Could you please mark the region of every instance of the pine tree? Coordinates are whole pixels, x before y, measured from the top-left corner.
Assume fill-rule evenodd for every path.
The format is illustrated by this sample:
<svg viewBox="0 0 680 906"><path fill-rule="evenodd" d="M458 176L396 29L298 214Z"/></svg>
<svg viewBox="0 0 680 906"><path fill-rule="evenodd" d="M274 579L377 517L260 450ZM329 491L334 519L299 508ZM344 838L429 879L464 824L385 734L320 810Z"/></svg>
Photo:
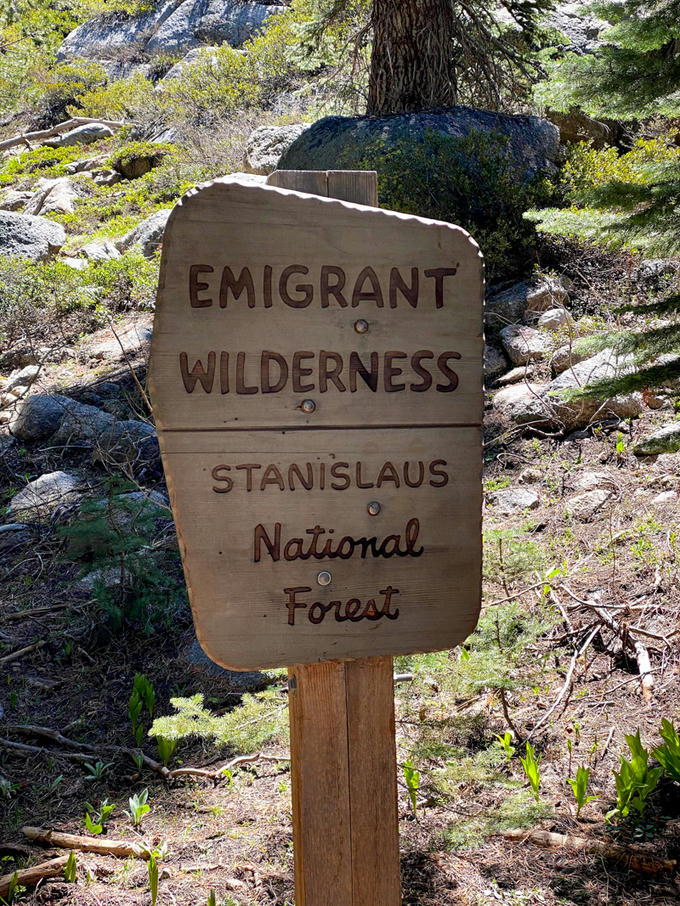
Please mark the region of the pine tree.
<svg viewBox="0 0 680 906"><path fill-rule="evenodd" d="M572 204L567 210L538 212L537 218L547 232L575 235L666 257L680 253L680 154L672 134L678 131L671 118L680 116L680 0L625 0L594 5L591 9L611 26L601 36L603 42L595 53L581 56L570 53L553 58L547 65L549 79L535 91L539 99L562 113L578 106L591 116L603 116L629 123L654 125L656 140L638 139L632 150L619 156L615 149L577 149L574 156L583 178L573 178L574 166L567 181L567 200ZM624 305L619 312L634 312L647 323L656 318L653 327L602 338L601 343L613 346L619 353L631 355L639 366L636 372L588 389L612 395L675 381L680 377L680 295L676 285L655 300Z"/></svg>

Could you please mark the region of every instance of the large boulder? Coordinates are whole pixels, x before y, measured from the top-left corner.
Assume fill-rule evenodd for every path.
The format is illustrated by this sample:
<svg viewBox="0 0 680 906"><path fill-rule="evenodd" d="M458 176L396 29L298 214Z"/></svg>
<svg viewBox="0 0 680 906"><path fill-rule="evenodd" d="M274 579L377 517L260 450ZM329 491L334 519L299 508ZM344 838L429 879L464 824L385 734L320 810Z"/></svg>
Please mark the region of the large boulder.
<svg viewBox="0 0 680 906"><path fill-rule="evenodd" d="M602 43L602 33L608 26L605 21L584 10L584 4L577 2L570 2L556 5L544 18L543 24L559 32L565 40L559 46L561 50L573 52L581 55L594 52Z"/></svg>
<svg viewBox="0 0 680 906"><path fill-rule="evenodd" d="M638 441L633 448L633 452L637 455L649 455L675 453L680 449L680 422L675 421L665 425L650 434L647 435Z"/></svg>
<svg viewBox="0 0 680 906"><path fill-rule="evenodd" d="M491 292L485 303L485 324L488 332L497 333L504 327L524 321L537 319L541 313L564 305L568 298L567 290L557 278L542 276L534 279L520 282L501 292Z"/></svg>
<svg viewBox="0 0 680 906"><path fill-rule="evenodd" d="M247 141L244 162L244 168L248 173L267 175L275 170L282 156L307 128L306 124L292 124L285 126L263 126L256 129L252 132Z"/></svg>
<svg viewBox="0 0 680 906"><path fill-rule="evenodd" d="M151 215L117 241L115 245L121 253L137 246L141 248L142 254L146 257L152 257L162 243L166 225L172 209L163 209Z"/></svg>
<svg viewBox="0 0 680 906"><path fill-rule="evenodd" d="M62 61L80 58L95 60L108 59L116 59L135 50L142 50L144 46L162 24L180 4L182 0L166 0L153 10L136 16L126 16L119 12L113 12L86 21L69 33L58 49L57 60Z"/></svg>
<svg viewBox="0 0 680 906"><path fill-rule="evenodd" d="M136 52L151 55L180 52L203 45L227 43L235 47L242 45L262 28L267 18L286 9L285 5L235 0L167 0L154 10L125 18L119 13L112 13L86 21L69 34L58 49L58 60L81 58L102 61L120 59L121 55Z"/></svg>
<svg viewBox="0 0 680 906"><path fill-rule="evenodd" d="M50 213L74 213L75 208L74 204L79 194L72 180L68 177L58 177L60 178L39 180L36 190L24 207L24 213L31 215L44 215Z"/></svg>
<svg viewBox="0 0 680 906"><path fill-rule="evenodd" d="M453 138L464 138L473 133L485 133L490 136L500 135L507 139L504 153L509 157L519 180L524 180L541 171L553 169L560 156L559 133L556 127L544 119L535 116L502 114L460 106L378 117L360 116L353 117L331 116L319 120L303 133L284 154L278 164L279 169L308 170L365 169L365 157L381 144L388 150L403 142L423 144L429 131Z"/></svg>
<svg viewBox="0 0 680 906"><path fill-rule="evenodd" d="M39 216L35 216L5 211L0 211L0 256L19 256L29 258L34 261L43 261L56 254L66 242L66 235L64 229L61 225Z"/></svg>
<svg viewBox="0 0 680 906"><path fill-rule="evenodd" d="M256 2L244 2L240 0L207 0L185 0L162 24L146 44L145 51L150 54L177 52L201 45L228 43L231 47L239 47L261 29L269 15L285 11L285 6Z"/></svg>
<svg viewBox="0 0 680 906"><path fill-rule="evenodd" d="M551 348L551 340L547 334L527 326L519 325L510 325L501 330L500 337L504 349L513 364L518 365L525 365L529 363L542 360Z"/></svg>

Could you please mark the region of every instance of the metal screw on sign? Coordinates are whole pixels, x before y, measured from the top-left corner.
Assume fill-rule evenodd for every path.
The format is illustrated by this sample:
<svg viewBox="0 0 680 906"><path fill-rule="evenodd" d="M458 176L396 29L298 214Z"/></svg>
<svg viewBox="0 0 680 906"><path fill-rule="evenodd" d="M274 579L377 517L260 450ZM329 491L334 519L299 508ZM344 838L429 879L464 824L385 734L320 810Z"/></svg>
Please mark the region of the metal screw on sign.
<svg viewBox="0 0 680 906"><path fill-rule="evenodd" d="M372 516L378 515L381 511L381 505L378 501L373 501L368 504L367 509L368 513Z"/></svg>
<svg viewBox="0 0 680 906"><path fill-rule="evenodd" d="M354 329L356 333L360 334L364 334L368 332L369 327L368 322L364 319L358 319L354 324Z"/></svg>
<svg viewBox="0 0 680 906"><path fill-rule="evenodd" d="M309 414L313 413L316 408L316 404L313 400L309 399L305 399L301 404L301 409L304 413Z"/></svg>
<svg viewBox="0 0 680 906"><path fill-rule="evenodd" d="M324 570L318 573L317 578L317 583L321 586L328 586L332 580L332 576L330 572Z"/></svg>

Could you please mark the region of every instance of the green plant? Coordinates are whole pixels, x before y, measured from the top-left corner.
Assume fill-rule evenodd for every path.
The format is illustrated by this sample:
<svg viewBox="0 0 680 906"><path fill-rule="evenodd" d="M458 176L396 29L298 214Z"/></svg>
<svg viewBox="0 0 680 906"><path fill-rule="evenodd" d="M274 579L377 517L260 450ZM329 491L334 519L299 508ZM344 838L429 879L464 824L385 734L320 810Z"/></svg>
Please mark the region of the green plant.
<svg viewBox="0 0 680 906"><path fill-rule="evenodd" d="M540 787L540 771L539 767L540 757L536 759L534 747L527 741L526 744L526 753L525 757L520 756L520 760L531 787L536 803L540 801L539 793Z"/></svg>
<svg viewBox="0 0 680 906"><path fill-rule="evenodd" d="M77 870L77 866L75 854L73 850L69 855L67 862L63 870L64 878L67 883L75 883Z"/></svg>
<svg viewBox="0 0 680 906"><path fill-rule="evenodd" d="M159 847L147 850L148 854L147 865L149 886L151 894L151 905L155 906L158 894L159 873L158 864L167 854L167 845L164 843Z"/></svg>
<svg viewBox="0 0 680 906"><path fill-rule="evenodd" d="M97 780L103 778L111 767L113 763L104 763L99 759L94 765L90 763L85 763L85 768L89 775L85 780Z"/></svg>
<svg viewBox="0 0 680 906"><path fill-rule="evenodd" d="M403 765L403 773L411 805L415 816L417 812L417 795L419 787L420 778L420 774L414 767L411 759L408 759Z"/></svg>
<svg viewBox="0 0 680 906"><path fill-rule="evenodd" d="M676 782L680 782L680 738L674 724L665 717L662 721L659 733L664 741L662 745L658 746L652 750L652 755L659 763L667 775Z"/></svg>
<svg viewBox="0 0 680 906"><path fill-rule="evenodd" d="M167 766L177 745L177 739L168 739L162 736L158 736L157 739L158 754L163 764Z"/></svg>
<svg viewBox="0 0 680 906"><path fill-rule="evenodd" d="M2 901L5 904L11 904L19 890L18 873L15 871L10 878L7 895Z"/></svg>
<svg viewBox="0 0 680 906"><path fill-rule="evenodd" d="M133 733L137 746L140 746L144 735L144 726L141 721L141 713L145 705L151 721L153 717L153 710L155 699L155 692L152 683L142 674L136 674L133 683L133 688L128 705L128 712Z"/></svg>
<svg viewBox="0 0 680 906"><path fill-rule="evenodd" d="M616 807L607 813L607 819L629 817L632 808L637 814L637 818L642 818L646 807L648 797L655 788L664 771L663 767L653 768L648 768L648 759L649 753L641 743L639 728L634 735L624 735L631 755L630 762L622 755L620 759L620 768L619 772L614 771L616 786Z"/></svg>
<svg viewBox="0 0 680 906"><path fill-rule="evenodd" d="M141 793L133 795L128 799L130 811L126 812L131 819L134 827L140 827L142 823L144 816L150 811L150 807L147 802L148 798L148 789L144 789Z"/></svg>
<svg viewBox="0 0 680 906"><path fill-rule="evenodd" d="M90 803L86 803L86 812L84 822L87 830L91 833L97 835L101 834L105 823L116 808L115 804L109 804L108 799L104 799L97 808Z"/></svg>
<svg viewBox="0 0 680 906"><path fill-rule="evenodd" d="M208 896L207 902L207 906L217 906L216 895L215 890L211 889Z"/></svg>
<svg viewBox="0 0 680 906"><path fill-rule="evenodd" d="M578 818L582 809L587 803L596 799L598 797L591 795L587 795L587 790L589 781L590 769L584 766L580 765L577 767L576 778L567 780L573 791L577 806L577 810L576 817Z"/></svg>
<svg viewBox="0 0 680 906"><path fill-rule="evenodd" d="M508 762L511 762L513 756L516 750L514 746L512 745L513 735L511 731L507 730L503 736L497 735L496 738L502 747L503 751Z"/></svg>

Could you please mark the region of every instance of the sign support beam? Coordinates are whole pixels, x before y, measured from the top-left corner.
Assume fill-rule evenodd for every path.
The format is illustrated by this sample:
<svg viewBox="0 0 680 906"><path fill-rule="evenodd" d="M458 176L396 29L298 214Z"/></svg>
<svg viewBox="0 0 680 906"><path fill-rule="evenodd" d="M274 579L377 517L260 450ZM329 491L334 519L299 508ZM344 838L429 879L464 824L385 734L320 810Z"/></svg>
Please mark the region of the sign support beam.
<svg viewBox="0 0 680 906"><path fill-rule="evenodd" d="M289 668L289 693L295 882L297 906L399 906L401 899L399 860L393 673L393 657L385 656L352 661L297 665ZM372 172L276 171L267 181L271 185L377 207L377 175Z"/></svg>

